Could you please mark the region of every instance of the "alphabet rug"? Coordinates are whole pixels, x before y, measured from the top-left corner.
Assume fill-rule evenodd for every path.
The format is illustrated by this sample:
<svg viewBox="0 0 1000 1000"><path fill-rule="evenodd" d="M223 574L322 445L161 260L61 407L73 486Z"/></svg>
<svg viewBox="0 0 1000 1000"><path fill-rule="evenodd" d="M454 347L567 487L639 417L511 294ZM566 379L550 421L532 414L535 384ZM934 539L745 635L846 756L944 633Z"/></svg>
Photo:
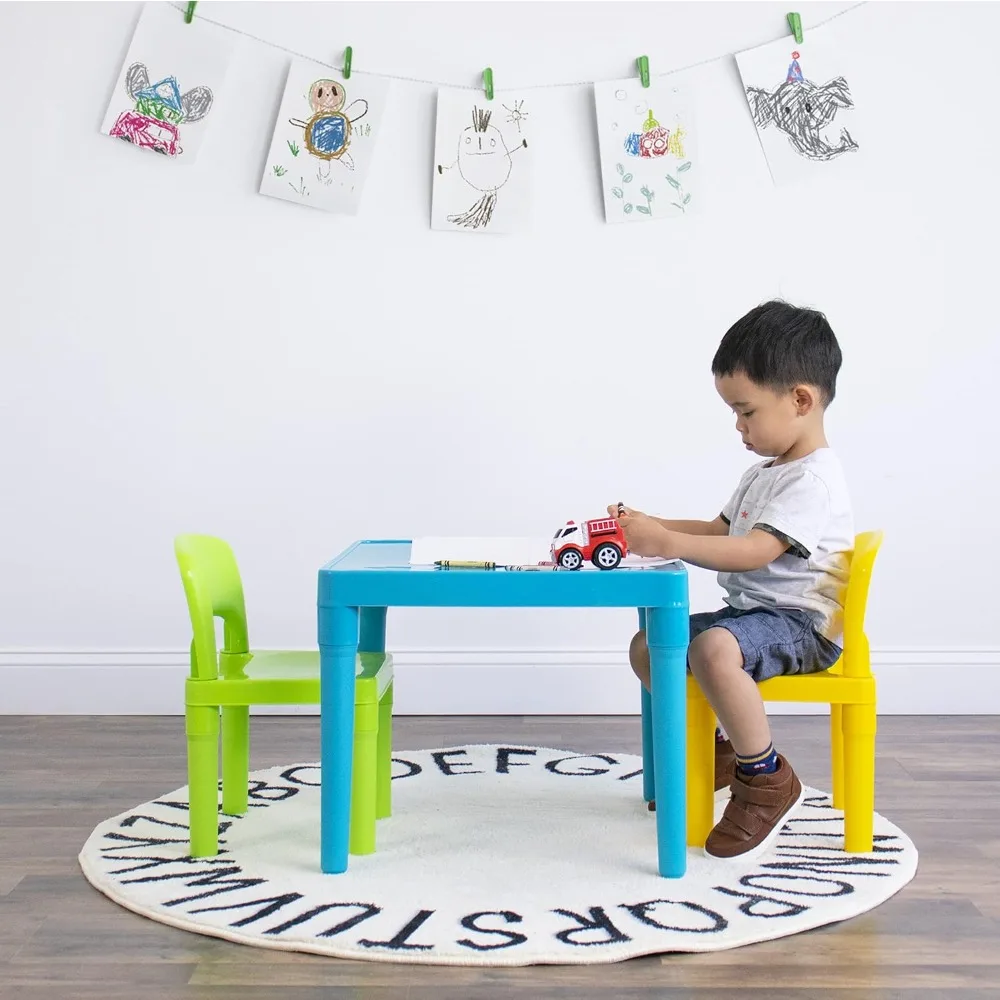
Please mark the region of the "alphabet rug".
<svg viewBox="0 0 1000 1000"><path fill-rule="evenodd" d="M312 763L287 764L250 773L250 809L243 817L220 815L220 854L193 860L189 855L186 787L99 824L78 856L86 879L111 899L143 916L183 929L247 945L374 961L479 966L609 963L647 954L722 950L801 932L867 912L899 891L916 873L917 851L907 834L876 813L873 853L852 856L843 852L843 813L833 808L829 794L807 787L804 802L766 854L744 863L714 861L690 847L686 876L668 880L657 875L655 818L642 801L641 757L618 753L584 754L542 747L490 744L396 753L393 757L392 816L378 821L376 854L351 857L345 874L324 875L319 872L319 765ZM716 799L717 817L726 804L723 794Z"/></svg>

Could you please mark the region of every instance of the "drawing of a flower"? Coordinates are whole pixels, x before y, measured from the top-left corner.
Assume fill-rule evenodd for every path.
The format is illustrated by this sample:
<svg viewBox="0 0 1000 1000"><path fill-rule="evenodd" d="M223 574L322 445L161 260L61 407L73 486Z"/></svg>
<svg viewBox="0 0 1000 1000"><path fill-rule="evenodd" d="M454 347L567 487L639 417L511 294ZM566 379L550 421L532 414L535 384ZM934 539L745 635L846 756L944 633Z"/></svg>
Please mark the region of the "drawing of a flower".
<svg viewBox="0 0 1000 1000"><path fill-rule="evenodd" d="M676 193L677 200L670 202L673 206L678 208L682 213L686 213L686 206L691 202L691 193L685 192L681 182L678 178L670 174L666 174L666 179ZM691 160L686 162L677 167L677 173L680 174L689 170L692 166Z"/></svg>
<svg viewBox="0 0 1000 1000"><path fill-rule="evenodd" d="M621 186L612 187L612 195L623 201L623 213L627 215L631 213L635 207L631 201L627 200L624 188L633 180L633 173L626 173L623 164L617 163L616 167L621 179Z"/></svg>

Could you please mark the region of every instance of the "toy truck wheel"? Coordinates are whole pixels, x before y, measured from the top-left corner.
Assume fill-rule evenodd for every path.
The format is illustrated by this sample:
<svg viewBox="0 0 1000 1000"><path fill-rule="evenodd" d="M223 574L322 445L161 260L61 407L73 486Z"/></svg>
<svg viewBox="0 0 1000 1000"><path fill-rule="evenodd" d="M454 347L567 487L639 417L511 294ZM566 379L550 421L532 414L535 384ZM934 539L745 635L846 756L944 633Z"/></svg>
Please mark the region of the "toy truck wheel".
<svg viewBox="0 0 1000 1000"><path fill-rule="evenodd" d="M582 565L583 560L581 554L578 550L570 548L560 553L558 560L559 565L563 568L569 570L578 570Z"/></svg>
<svg viewBox="0 0 1000 1000"><path fill-rule="evenodd" d="M614 543L606 542L598 546L595 550L592 557L592 561L596 567L603 570L610 569L615 569L620 564L622 557L620 549Z"/></svg>

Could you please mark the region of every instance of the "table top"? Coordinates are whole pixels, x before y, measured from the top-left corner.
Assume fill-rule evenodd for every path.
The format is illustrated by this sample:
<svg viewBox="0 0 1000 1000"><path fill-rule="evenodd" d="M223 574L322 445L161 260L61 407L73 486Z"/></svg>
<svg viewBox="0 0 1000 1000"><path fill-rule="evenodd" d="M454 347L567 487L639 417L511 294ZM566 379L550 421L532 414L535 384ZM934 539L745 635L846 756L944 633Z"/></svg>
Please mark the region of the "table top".
<svg viewBox="0 0 1000 1000"><path fill-rule="evenodd" d="M471 569L450 569L409 565L411 542L407 540L364 540L356 542L319 569L318 607L381 607L394 606L455 607L656 607L687 606L687 572L681 562L637 568L526 571Z"/></svg>

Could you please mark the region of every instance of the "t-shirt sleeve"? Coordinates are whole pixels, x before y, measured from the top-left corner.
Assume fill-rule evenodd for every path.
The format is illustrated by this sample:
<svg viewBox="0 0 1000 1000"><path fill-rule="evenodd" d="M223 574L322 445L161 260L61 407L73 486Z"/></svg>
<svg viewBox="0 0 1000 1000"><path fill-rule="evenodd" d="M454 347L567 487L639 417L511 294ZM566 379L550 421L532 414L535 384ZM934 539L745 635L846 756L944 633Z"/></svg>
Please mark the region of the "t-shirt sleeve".
<svg viewBox="0 0 1000 1000"><path fill-rule="evenodd" d="M829 522L831 507L829 490L824 481L809 470L796 469L778 482L766 504L759 514L753 527L757 529L767 531L787 543L789 552L807 559L818 545Z"/></svg>

